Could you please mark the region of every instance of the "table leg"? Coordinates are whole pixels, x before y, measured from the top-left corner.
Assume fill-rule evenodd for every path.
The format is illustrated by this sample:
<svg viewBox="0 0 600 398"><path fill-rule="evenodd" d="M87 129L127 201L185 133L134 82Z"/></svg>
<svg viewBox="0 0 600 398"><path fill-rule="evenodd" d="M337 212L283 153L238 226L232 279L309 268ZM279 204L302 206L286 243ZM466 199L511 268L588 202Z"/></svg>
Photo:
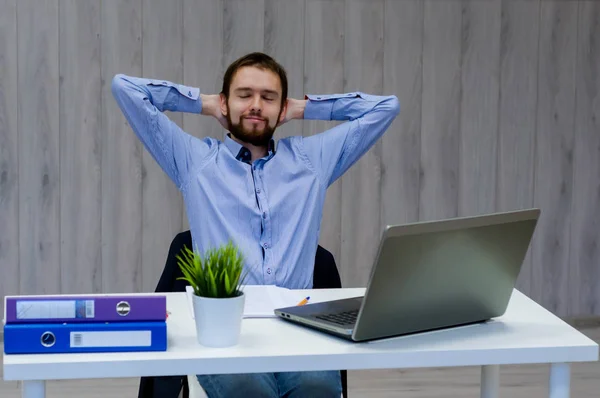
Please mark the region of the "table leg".
<svg viewBox="0 0 600 398"><path fill-rule="evenodd" d="M499 365L485 365L481 367L481 398L499 398Z"/></svg>
<svg viewBox="0 0 600 398"><path fill-rule="evenodd" d="M39 381L22 381L22 398L45 398L46 394L45 393L45 381Z"/></svg>
<svg viewBox="0 0 600 398"><path fill-rule="evenodd" d="M570 365L565 363L556 363L551 365L550 373L549 388L549 398L569 398L570 394Z"/></svg>

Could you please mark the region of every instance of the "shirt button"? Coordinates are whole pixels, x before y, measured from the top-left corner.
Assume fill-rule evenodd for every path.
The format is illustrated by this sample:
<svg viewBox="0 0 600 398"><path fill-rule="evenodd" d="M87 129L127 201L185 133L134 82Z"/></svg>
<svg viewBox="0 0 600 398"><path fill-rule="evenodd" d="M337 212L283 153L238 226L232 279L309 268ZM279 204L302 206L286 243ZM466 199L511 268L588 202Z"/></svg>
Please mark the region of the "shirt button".
<svg viewBox="0 0 600 398"><path fill-rule="evenodd" d="M261 189L259 187L258 189L257 187L256 192L260 194L261 193Z"/></svg>
<svg viewBox="0 0 600 398"><path fill-rule="evenodd" d="M268 243L264 243L263 246L266 250L267 249L269 248L269 244Z"/></svg>
<svg viewBox="0 0 600 398"><path fill-rule="evenodd" d="M271 274L271 270L269 267L267 270L267 274Z"/></svg>
<svg viewBox="0 0 600 398"><path fill-rule="evenodd" d="M264 211L262 217L263 215L263 219L266 219L267 217L267 213L265 212Z"/></svg>

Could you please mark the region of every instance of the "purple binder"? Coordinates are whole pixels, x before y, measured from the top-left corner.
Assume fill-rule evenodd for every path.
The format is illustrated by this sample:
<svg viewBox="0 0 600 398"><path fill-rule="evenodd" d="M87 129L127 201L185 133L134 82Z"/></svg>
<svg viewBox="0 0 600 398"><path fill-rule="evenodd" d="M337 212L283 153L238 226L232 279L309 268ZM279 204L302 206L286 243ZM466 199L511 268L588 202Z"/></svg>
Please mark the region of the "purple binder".
<svg viewBox="0 0 600 398"><path fill-rule="evenodd" d="M23 323L61 323L65 322L72 323L98 322L165 321L167 316L166 307L166 296L157 294L143 295L97 295L79 295L17 296L5 296L5 320L6 324Z"/></svg>

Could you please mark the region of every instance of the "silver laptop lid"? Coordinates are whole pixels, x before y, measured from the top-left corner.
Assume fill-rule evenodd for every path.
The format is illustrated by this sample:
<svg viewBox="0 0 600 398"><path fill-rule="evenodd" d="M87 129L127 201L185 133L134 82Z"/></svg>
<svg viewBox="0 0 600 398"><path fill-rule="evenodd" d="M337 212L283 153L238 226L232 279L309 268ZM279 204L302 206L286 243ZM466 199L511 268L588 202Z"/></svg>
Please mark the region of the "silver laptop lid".
<svg viewBox="0 0 600 398"><path fill-rule="evenodd" d="M385 228L370 279L353 334L353 339L357 341L435 329L481 321L502 315L506 309L525 257L540 213L539 208L437 221L421 222Z"/></svg>

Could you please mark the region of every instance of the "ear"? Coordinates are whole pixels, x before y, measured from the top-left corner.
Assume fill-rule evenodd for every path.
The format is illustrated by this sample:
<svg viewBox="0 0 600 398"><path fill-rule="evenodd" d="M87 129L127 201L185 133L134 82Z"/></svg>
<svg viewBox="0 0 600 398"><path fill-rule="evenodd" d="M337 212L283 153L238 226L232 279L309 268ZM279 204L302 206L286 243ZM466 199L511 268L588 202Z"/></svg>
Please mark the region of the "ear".
<svg viewBox="0 0 600 398"><path fill-rule="evenodd" d="M219 94L220 100L220 109L223 116L226 116L228 112L227 111L227 100L224 94L222 93Z"/></svg>
<svg viewBox="0 0 600 398"><path fill-rule="evenodd" d="M288 105L288 100L287 98L284 102L284 103L280 112L279 121L278 119L278 124L282 123L285 118L286 118Z"/></svg>

